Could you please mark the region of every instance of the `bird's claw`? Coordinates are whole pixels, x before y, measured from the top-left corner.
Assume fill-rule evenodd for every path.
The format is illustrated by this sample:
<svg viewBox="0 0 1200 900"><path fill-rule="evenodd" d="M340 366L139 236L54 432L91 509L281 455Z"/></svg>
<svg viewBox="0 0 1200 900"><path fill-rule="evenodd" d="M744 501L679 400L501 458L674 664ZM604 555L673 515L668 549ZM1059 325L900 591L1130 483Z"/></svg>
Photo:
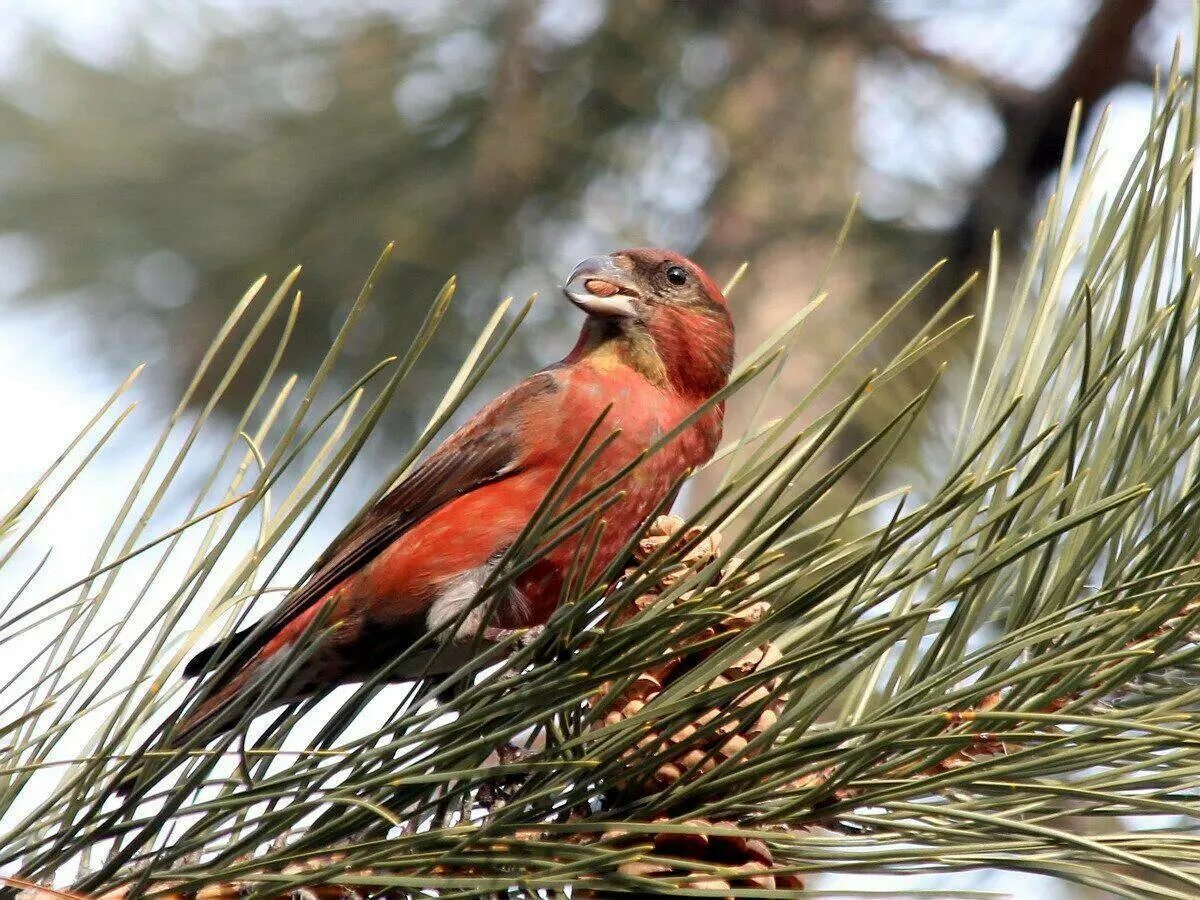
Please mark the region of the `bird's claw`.
<svg viewBox="0 0 1200 900"><path fill-rule="evenodd" d="M525 628L491 628L485 629L484 636L486 640L492 643L500 643L515 638L514 644L516 648L523 649L536 642L545 631L544 624Z"/></svg>
<svg viewBox="0 0 1200 900"><path fill-rule="evenodd" d="M491 778L480 787L478 795L479 802L489 809L510 802L526 779L524 773L504 773ZM533 750L515 745L511 742L507 742L493 750L498 766L508 766L521 763L535 754Z"/></svg>
<svg viewBox="0 0 1200 900"><path fill-rule="evenodd" d="M511 765L520 763L530 758L534 755L534 751L524 747L518 746L510 741L497 748L495 752L500 765Z"/></svg>

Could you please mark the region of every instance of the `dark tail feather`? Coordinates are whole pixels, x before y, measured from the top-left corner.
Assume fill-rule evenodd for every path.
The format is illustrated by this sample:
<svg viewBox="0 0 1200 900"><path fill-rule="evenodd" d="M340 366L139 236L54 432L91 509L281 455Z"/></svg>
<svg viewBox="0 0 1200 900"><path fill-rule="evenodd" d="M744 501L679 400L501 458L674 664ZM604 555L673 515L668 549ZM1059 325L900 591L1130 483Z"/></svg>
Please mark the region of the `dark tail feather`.
<svg viewBox="0 0 1200 900"><path fill-rule="evenodd" d="M195 741L197 746L236 726L250 704L265 700L255 681L262 671L260 658L254 655L239 667L221 676L220 682L204 682L198 687L208 695L173 729L169 739L155 745L162 735L154 735L141 746L119 774L114 790L125 798L136 788L150 784L180 761L169 756L145 757L149 751L169 753ZM377 672L380 660L395 656L426 635L419 631L397 641L394 635L387 636L381 644L364 643L346 656L347 647L339 648L347 668L331 672L328 659L316 659L325 674L314 682L300 675L325 645L322 640L308 640L302 652L289 659L262 710L309 696L314 691L349 681L366 680ZM384 678L386 682L411 681L426 677L431 679L432 696L448 696L439 684L472 658L472 647L466 642L450 642L413 653ZM197 677L225 662L228 653L249 653L247 638L259 625L251 625L198 652L185 664L184 677ZM452 686L451 694L466 685ZM364 666L360 669L352 665L359 660Z"/></svg>
<svg viewBox="0 0 1200 900"><path fill-rule="evenodd" d="M188 660L183 670L183 677L188 678L197 677L212 668L216 659L239 645L243 644L258 625L251 625L232 634L198 652Z"/></svg>

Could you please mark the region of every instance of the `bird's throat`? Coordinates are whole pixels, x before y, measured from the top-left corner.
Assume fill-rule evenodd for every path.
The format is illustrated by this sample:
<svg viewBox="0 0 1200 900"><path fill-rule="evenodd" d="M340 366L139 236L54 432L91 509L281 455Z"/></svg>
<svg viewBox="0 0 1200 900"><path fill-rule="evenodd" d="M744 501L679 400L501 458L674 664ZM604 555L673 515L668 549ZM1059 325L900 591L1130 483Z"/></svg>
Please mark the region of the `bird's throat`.
<svg viewBox="0 0 1200 900"><path fill-rule="evenodd" d="M581 361L585 359L592 365L602 370L621 368L631 369L641 375L649 382L665 389L670 386L668 375L653 338L645 328L636 323L597 319L589 319L585 324L575 348L568 359Z"/></svg>

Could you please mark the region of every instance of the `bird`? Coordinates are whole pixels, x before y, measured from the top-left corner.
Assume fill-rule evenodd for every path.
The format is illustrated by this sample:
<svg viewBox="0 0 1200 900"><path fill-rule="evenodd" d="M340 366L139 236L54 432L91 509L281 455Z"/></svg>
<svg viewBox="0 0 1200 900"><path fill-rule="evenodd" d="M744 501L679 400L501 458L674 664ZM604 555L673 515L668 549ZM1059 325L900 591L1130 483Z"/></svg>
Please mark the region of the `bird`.
<svg viewBox="0 0 1200 900"><path fill-rule="evenodd" d="M531 375L484 406L386 494L322 554L309 573L263 621L235 633L196 654L184 667L185 678L205 675L173 732L176 745L202 728L207 736L233 727L244 707L273 682L273 706L319 695L341 684L367 680L419 641L435 642L437 650L388 675L393 679L445 675L463 664L461 655L450 651L474 645L484 627L518 629L542 625L556 609L584 535L582 528L511 579L485 611L475 600L499 561L538 510L571 458L592 457L561 499L562 509L584 498L604 522L590 565L592 574L607 569L651 514L657 512L686 475L712 457L723 433L724 403L718 395L729 381L734 359L734 327L724 294L700 266L680 254L656 248L632 248L584 259L570 274L561 290L586 316L577 341L565 358ZM280 674L279 664L288 659L294 669Z"/></svg>

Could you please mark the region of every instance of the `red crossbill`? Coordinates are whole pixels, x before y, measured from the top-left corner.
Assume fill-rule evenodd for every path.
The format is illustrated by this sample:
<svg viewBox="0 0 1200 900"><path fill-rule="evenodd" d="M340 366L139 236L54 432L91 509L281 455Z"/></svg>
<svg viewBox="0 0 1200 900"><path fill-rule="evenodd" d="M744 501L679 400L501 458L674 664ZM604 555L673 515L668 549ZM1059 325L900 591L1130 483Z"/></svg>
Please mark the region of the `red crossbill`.
<svg viewBox="0 0 1200 900"><path fill-rule="evenodd" d="M574 453L594 456L561 500L565 508L602 486L594 499L604 523L591 567L602 572L690 470L711 458L722 432L723 404L714 403L666 444L622 475L622 471L704 406L727 383L734 356L734 330L723 294L698 265L675 253L644 247L586 259L572 272L562 290L587 316L577 343L562 360L534 374L487 405L387 494L322 555L311 573L267 619L199 653L184 670L190 677L213 669L229 658L241 661L203 684L205 697L175 732L177 738L206 723L216 730L233 725L235 714L300 643L314 642L273 699L280 702L320 693L339 684L367 679L439 629L435 656L417 655L393 677L443 674L457 664L445 645L468 645L485 625L509 628L543 624L561 599L565 580L585 536L581 529L509 581L502 597L470 608L498 561L529 522Z"/></svg>

